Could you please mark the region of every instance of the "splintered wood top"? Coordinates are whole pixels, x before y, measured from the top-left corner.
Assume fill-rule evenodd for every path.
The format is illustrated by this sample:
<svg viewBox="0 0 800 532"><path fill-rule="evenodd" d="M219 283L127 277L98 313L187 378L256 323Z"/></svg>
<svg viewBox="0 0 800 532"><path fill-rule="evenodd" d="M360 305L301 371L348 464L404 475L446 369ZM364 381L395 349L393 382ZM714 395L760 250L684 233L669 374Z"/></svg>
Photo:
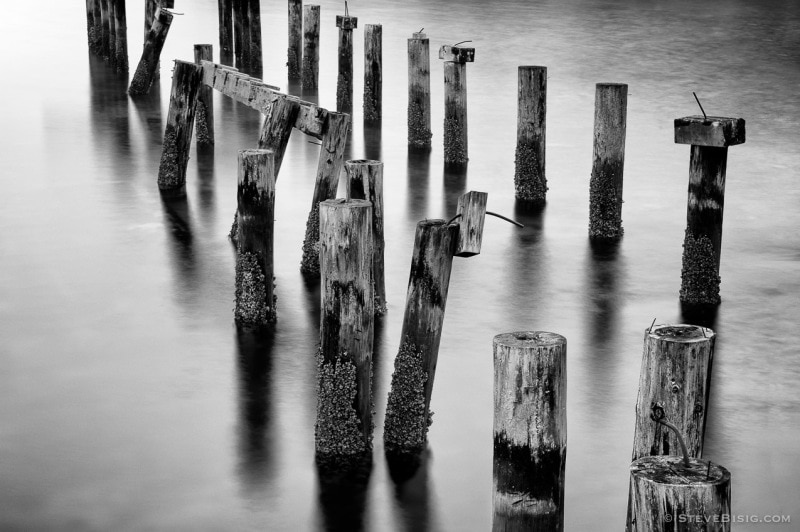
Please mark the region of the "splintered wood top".
<svg viewBox="0 0 800 532"><path fill-rule="evenodd" d="M715 336L714 330L694 325L681 324L673 325L661 324L663 325L655 325L649 330L648 335L655 338L679 342L694 342L706 340Z"/></svg>
<svg viewBox="0 0 800 532"><path fill-rule="evenodd" d="M690 465L687 469L684 465L682 456L647 456L633 462L630 467L631 475L640 478L659 484L678 485L705 485L724 484L730 481L730 472L722 466L709 461L695 458L689 458Z"/></svg>
<svg viewBox="0 0 800 532"><path fill-rule="evenodd" d="M566 345L566 338L561 335L555 333L542 331L520 331L508 333L500 334L494 337L494 343L510 347L524 347L526 348L552 346L561 344Z"/></svg>

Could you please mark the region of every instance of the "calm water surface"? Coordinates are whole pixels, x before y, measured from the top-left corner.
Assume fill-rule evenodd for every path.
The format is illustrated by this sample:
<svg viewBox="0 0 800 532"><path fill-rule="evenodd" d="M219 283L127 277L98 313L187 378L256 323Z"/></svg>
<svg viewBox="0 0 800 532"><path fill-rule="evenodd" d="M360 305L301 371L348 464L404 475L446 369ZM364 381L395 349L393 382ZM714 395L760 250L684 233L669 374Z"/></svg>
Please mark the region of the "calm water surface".
<svg viewBox="0 0 800 532"><path fill-rule="evenodd" d="M381 127L363 128L361 110L363 29L355 30L355 121L346 157L384 160L389 314L376 326L375 380L376 428L373 464L363 493L332 492L314 467L313 437L320 290L297 270L319 148L297 133L290 141L277 186L276 265L279 322L268 339L237 333L232 318L235 253L226 237L235 208L236 152L256 144L261 115L216 95L217 143L213 152L191 152L186 199L163 201L155 184L174 58L191 59L193 43L218 43L216 1L181 2L162 56L161 81L147 98L134 102L124 94L128 82L87 52L83 3L47 0L32 10L22 2L7 5L0 26L7 75L1 89L0 187L0 530L303 530L452 531L489 529L492 517L492 336L527 328L557 332L568 338L568 451L565 505L567 530L620 530L623 526L643 330L653 322L684 322L678 302L690 148L673 144L673 119L698 112L691 91L696 91L709 114L745 117L748 143L729 150L721 276L723 302L711 326L718 332L705 456L731 470L734 514L790 516L791 525L741 525L738 530L794 530L800 522L800 406L797 325L800 320L800 187L797 183L800 121L800 5L791 0L689 2L645 0L350 2L350 12L363 23L384 24L384 120ZM394 357L398 347L415 222L454 215L458 195L468 190L489 191L489 209L521 219L524 230L489 218L481 255L454 263L432 407L436 413L424 464L410 480L392 480L383 455L381 430ZM616 250L592 251L587 240L594 84L606 81L629 83L623 240ZM513 197L517 65L548 66L547 207L540 215L515 213ZM442 158L443 82L437 46L470 39L477 57L468 69L470 164L463 174L445 171ZM433 149L429 156L409 156L406 146L406 38L424 26L432 45ZM286 3L263 2L265 80L296 93L285 81ZM323 1L320 93L304 96L335 108L337 14L342 14L341 2ZM128 1L131 71L139 58L143 9Z"/></svg>

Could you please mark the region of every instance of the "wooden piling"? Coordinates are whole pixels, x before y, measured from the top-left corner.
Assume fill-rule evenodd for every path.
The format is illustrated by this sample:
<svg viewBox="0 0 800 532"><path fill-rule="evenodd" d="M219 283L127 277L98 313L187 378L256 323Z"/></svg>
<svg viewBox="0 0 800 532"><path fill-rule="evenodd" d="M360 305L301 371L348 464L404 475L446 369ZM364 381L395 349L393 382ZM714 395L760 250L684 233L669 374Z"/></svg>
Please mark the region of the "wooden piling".
<svg viewBox="0 0 800 532"><path fill-rule="evenodd" d="M244 3L247 0L232 0L233 37L234 49L234 64L237 69L242 69L243 63L243 50L245 46L243 13Z"/></svg>
<svg viewBox="0 0 800 532"><path fill-rule="evenodd" d="M101 20L96 18L96 13L100 12L99 0L86 0L87 37L89 50L94 54L97 54L100 46L101 35L101 31L99 27Z"/></svg>
<svg viewBox="0 0 800 532"><path fill-rule="evenodd" d="M720 465L692 458L688 468L683 464L682 457L644 457L633 462L630 469L630 494L632 518L627 529L631 532L703 531L726 532L730 530L731 514L730 491L731 472Z"/></svg>
<svg viewBox="0 0 800 532"><path fill-rule="evenodd" d="M240 326L259 328L276 321L276 298L274 294L273 237L275 185L274 154L271 150L250 149L239 151L238 188L237 192L238 204L237 258L236 273L235 322Z"/></svg>
<svg viewBox="0 0 800 532"><path fill-rule="evenodd" d="M315 435L317 455L351 456L370 451L372 446L372 410L371 383L373 340L373 298L371 277L372 255L372 204L364 200L325 200L320 205L321 318L320 324L319 387Z"/></svg>
<svg viewBox="0 0 800 532"><path fill-rule="evenodd" d="M219 24L220 56L220 63L224 65L233 65L234 55L234 42L233 37L234 33L233 24L233 0L218 0Z"/></svg>
<svg viewBox="0 0 800 532"><path fill-rule="evenodd" d="M168 11L159 9L156 14L153 24L149 30L140 61L135 72L128 91L130 95L134 96L147 94L158 69L160 55L174 16Z"/></svg>
<svg viewBox="0 0 800 532"><path fill-rule="evenodd" d="M690 457L701 457L707 416L710 376L716 334L710 329L698 326L681 324L677 325L656 325L645 331L643 352L636 409L636 420L632 460L647 456L680 454L680 446L675 434L662 425L651 420L651 405L662 404L665 414L683 435Z"/></svg>
<svg viewBox="0 0 800 532"><path fill-rule="evenodd" d="M401 344L395 360L387 406L384 431L384 445L388 453L417 453L423 450L426 443L428 428L431 423L430 406L452 264L458 235L458 224L428 219L417 223L401 338Z"/></svg>
<svg viewBox="0 0 800 532"><path fill-rule="evenodd" d="M301 272L308 275L319 275L319 204L324 201L335 198L341 171L343 166L344 150L350 125L350 115L342 113L329 112L323 136L311 209L308 217L301 264Z"/></svg>
<svg viewBox="0 0 800 532"><path fill-rule="evenodd" d="M336 16L336 24L339 29L338 60L337 95L337 111L348 113L352 113L353 87L353 31L357 26L357 17L341 16Z"/></svg>
<svg viewBox="0 0 800 532"><path fill-rule="evenodd" d="M109 58L110 47L110 40L111 36L109 32L109 23L110 11L109 0L99 0L100 10L101 14L100 21L100 29L99 27L100 38L99 55L106 60Z"/></svg>
<svg viewBox="0 0 800 532"><path fill-rule="evenodd" d="M627 84L615 83L597 83L596 90L594 128L594 148L592 172L590 182L589 238L618 239L623 233L621 213L623 199L623 175L625 140L626 134Z"/></svg>
<svg viewBox="0 0 800 532"><path fill-rule="evenodd" d="M117 0L106 0L108 8L108 32L109 36L107 60L112 67L115 67L115 63L117 59L116 50L117 37L116 32L116 16Z"/></svg>
<svg viewBox="0 0 800 532"><path fill-rule="evenodd" d="M301 84L304 90L318 89L319 67L320 14L320 5L306 5L303 9L304 16L303 25L303 31L302 76Z"/></svg>
<svg viewBox="0 0 800 532"><path fill-rule="evenodd" d="M347 178L346 195L347 199L362 199L370 201L372 205L373 264L372 270L375 315L380 316L387 312L384 265L384 251L385 247L384 236L383 173L383 163L375 160L350 160L345 162L345 167Z"/></svg>
<svg viewBox="0 0 800 532"><path fill-rule="evenodd" d="M459 230L459 237L455 255L461 257L468 257L476 255L480 253L482 241L483 229L485 218L488 193L482 192L470 191L459 197L457 208Z"/></svg>
<svg viewBox="0 0 800 532"><path fill-rule="evenodd" d="M275 154L275 175L277 179L285 151L298 114L300 110L300 105L297 100L287 97L281 97L274 100L268 110L259 136L258 147L264 149L272 149Z"/></svg>
<svg viewBox="0 0 800 532"><path fill-rule="evenodd" d="M467 96L466 81L466 63L474 61L474 48L461 48L447 45L440 47L439 58L444 60L445 104L444 135L444 154L445 164L456 165L467 164L468 158Z"/></svg>
<svg viewBox="0 0 800 532"><path fill-rule="evenodd" d="M545 170L546 105L547 87L547 68L542 66L519 66L518 71L518 94L517 139L515 158L515 196L518 200L540 206L546 202L546 193L548 189Z"/></svg>
<svg viewBox="0 0 800 532"><path fill-rule="evenodd" d="M111 0L114 2L115 32L115 57L114 64L115 68L118 72L127 73L129 69L127 35L126 3L125 0Z"/></svg>
<svg viewBox="0 0 800 532"><path fill-rule="evenodd" d="M364 87L363 108L365 121L378 121L382 119L382 24L366 24L364 35L365 39L364 50L365 57L364 70Z"/></svg>
<svg viewBox="0 0 800 532"><path fill-rule="evenodd" d="M263 62L262 39L261 14L261 7L260 0L247 0L248 6L247 17L250 21L249 26L249 59L248 72L255 77L261 79L263 76Z"/></svg>
<svg viewBox="0 0 800 532"><path fill-rule="evenodd" d="M302 0L288 0L288 46L287 57L288 79L293 80L299 80L301 77L302 53L303 40L302 23L303 4Z"/></svg>
<svg viewBox="0 0 800 532"><path fill-rule="evenodd" d="M215 137L213 103L213 89L207 85L203 84L199 90L197 104L195 121L197 144L213 145L215 142ZM213 46L210 44L194 44L194 60L197 65L202 65L202 60L213 61Z"/></svg>
<svg viewBox="0 0 800 532"><path fill-rule="evenodd" d="M196 106L199 91L202 84L203 68L193 63L176 60L173 75L169 109L164 137L158 176L159 189L163 192L175 195L181 195L185 193L185 176L193 130Z"/></svg>
<svg viewBox="0 0 800 532"><path fill-rule="evenodd" d="M430 59L429 40L424 32L415 32L408 40L408 108L407 112L408 132L408 145L413 148L431 148L431 127L430 80Z"/></svg>
<svg viewBox="0 0 800 532"><path fill-rule="evenodd" d="M680 296L682 302L695 305L717 305L721 301L719 293L720 283L719 269L720 265L723 210L728 146L745 143L745 120L740 118L692 116L675 120L675 143L691 144L687 217L682 266Z"/></svg>

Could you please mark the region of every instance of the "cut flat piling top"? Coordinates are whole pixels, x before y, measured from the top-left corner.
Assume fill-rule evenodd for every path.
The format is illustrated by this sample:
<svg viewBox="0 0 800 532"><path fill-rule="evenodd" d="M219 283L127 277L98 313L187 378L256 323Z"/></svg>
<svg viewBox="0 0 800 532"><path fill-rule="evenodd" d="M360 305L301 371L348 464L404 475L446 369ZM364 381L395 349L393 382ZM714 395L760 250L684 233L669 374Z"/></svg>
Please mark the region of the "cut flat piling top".
<svg viewBox="0 0 800 532"><path fill-rule="evenodd" d="M357 17L343 16L336 15L336 27L345 30L351 30L357 28Z"/></svg>
<svg viewBox="0 0 800 532"><path fill-rule="evenodd" d="M709 461L690 457L688 469L684 466L682 456L646 456L635 461L630 465L631 475L646 478L654 483L675 486L684 486L688 487L702 485L727 484L730 479L730 472L722 466Z"/></svg>
<svg viewBox="0 0 800 532"><path fill-rule="evenodd" d="M494 343L510 347L520 347L525 348L554 346L566 343L566 338L561 335L555 333L542 331L519 331L515 332L499 334L494 337Z"/></svg>
<svg viewBox="0 0 800 532"><path fill-rule="evenodd" d="M422 39L427 40L427 36L426 33L422 32L414 32L409 40L413 39L417 39L422 40Z"/></svg>
<svg viewBox="0 0 800 532"><path fill-rule="evenodd" d="M443 59L445 61L460 63L474 62L475 48L458 47L449 45L443 45L439 51L439 59Z"/></svg>
<svg viewBox="0 0 800 532"><path fill-rule="evenodd" d="M733 118L695 115L674 119L675 137L675 143L714 147L725 147L745 143L745 120L741 118Z"/></svg>
<svg viewBox="0 0 800 532"><path fill-rule="evenodd" d="M662 325L654 325L648 332L648 336L666 341L685 343L702 342L714 337L715 333L713 330L699 326L682 324L672 325L660 324Z"/></svg>

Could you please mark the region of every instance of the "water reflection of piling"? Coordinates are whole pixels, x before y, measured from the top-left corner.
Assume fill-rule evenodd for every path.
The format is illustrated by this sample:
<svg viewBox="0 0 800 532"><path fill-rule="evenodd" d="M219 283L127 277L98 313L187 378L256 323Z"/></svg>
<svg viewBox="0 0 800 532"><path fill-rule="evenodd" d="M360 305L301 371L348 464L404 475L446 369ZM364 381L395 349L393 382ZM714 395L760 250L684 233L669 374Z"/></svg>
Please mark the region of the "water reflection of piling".
<svg viewBox="0 0 800 532"><path fill-rule="evenodd" d="M407 160L407 191L406 196L407 200L406 211L408 221L415 221L427 217L428 212L428 208L430 172L430 150L409 150Z"/></svg>
<svg viewBox="0 0 800 532"><path fill-rule="evenodd" d="M401 515L399 521L406 532L426 532L432 528L432 509L429 482L429 463L431 459L431 452L429 448L420 453L412 455L404 454L387 454L386 459L390 476L395 485L394 495Z"/></svg>
<svg viewBox="0 0 800 532"><path fill-rule="evenodd" d="M161 195L161 199L165 220L165 224L169 237L168 243L175 278L176 288L173 292L183 306L193 306L193 299L197 296L198 271L196 257L193 242L193 234L191 224L191 215L189 206L185 196L181 197L174 197Z"/></svg>
<svg viewBox="0 0 800 532"><path fill-rule="evenodd" d="M364 148L364 155L366 159L381 160L382 158L382 126L380 121L377 122L365 123L363 128Z"/></svg>
<svg viewBox="0 0 800 532"><path fill-rule="evenodd" d="M460 196L466 191L467 185L467 169L466 165L445 165L443 172L443 210L442 215L447 217L448 219L455 215Z"/></svg>
<svg viewBox="0 0 800 532"><path fill-rule="evenodd" d="M317 460L317 470L319 485L319 499L323 520L323 529L329 532L357 532L365 530L364 517L366 510L368 486L372 468L372 457L371 453L348 464L332 466L324 461Z"/></svg>
<svg viewBox="0 0 800 532"><path fill-rule="evenodd" d="M215 156L215 151L213 146L197 146L196 158L197 170L199 186L198 185L197 197L199 208L203 222L213 227L214 202Z"/></svg>
<svg viewBox="0 0 800 532"><path fill-rule="evenodd" d="M615 350L616 340L618 333L618 322L619 306L622 301L619 293L620 277L622 267L619 255L619 241L611 241L592 239L589 245L589 264L586 270L589 277L587 293L589 299L587 307L591 314L591 330L590 341L595 350L605 354L612 354Z"/></svg>

